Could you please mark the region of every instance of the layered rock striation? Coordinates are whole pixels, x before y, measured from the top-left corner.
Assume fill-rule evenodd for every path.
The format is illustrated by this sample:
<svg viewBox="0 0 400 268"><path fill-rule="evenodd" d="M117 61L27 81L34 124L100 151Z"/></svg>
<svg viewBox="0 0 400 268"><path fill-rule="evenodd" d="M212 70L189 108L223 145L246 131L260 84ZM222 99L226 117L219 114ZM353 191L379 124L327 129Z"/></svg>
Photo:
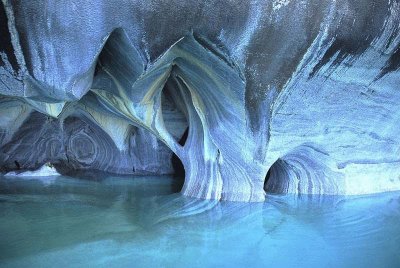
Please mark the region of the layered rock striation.
<svg viewBox="0 0 400 268"><path fill-rule="evenodd" d="M37 3L3 0L1 7L0 86L0 166L3 171L37 168L48 162L62 169L93 169L126 174L150 173L165 174L174 172L170 158L179 157L185 170L185 181L182 191L185 195L199 198L238 201L263 201L266 192L308 194L363 194L400 189L400 112L400 4L399 0L277 1L89 1L82 3L67 1L41 1Z"/></svg>

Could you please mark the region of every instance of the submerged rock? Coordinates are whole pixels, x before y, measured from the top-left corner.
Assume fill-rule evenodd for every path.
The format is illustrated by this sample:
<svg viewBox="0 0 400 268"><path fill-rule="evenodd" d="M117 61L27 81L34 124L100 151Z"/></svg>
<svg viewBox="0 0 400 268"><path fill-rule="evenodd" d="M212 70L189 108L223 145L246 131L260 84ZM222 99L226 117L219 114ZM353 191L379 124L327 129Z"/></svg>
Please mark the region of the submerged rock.
<svg viewBox="0 0 400 268"><path fill-rule="evenodd" d="M5 170L15 169L15 160L24 168L31 168L49 162L64 168L77 169L95 169L121 173L173 173L171 159L174 155L180 159L185 169L185 183L182 191L185 195L202 198L247 201L262 201L266 192L309 194L362 194L400 189L400 112L400 57L400 4L399 0L277 1L137 1L86 1L78 6L68 1L53 3L13 2L5 0L1 6L0 87L0 169Z"/></svg>

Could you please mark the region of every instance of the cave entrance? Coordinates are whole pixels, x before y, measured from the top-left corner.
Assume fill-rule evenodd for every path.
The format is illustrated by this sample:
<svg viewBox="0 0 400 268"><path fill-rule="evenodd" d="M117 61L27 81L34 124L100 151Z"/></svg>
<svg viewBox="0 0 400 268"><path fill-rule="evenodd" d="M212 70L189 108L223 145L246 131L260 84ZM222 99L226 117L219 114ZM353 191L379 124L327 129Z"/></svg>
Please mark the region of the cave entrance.
<svg viewBox="0 0 400 268"><path fill-rule="evenodd" d="M178 144L183 147L187 140L189 132L189 123L187 117L187 112L183 101L178 93L178 89L175 81L172 75L167 81L164 86L162 92L162 100L161 102L163 119L167 130L175 139ZM175 177L183 182L185 177L185 171L183 163L177 155L173 152L171 159L171 163Z"/></svg>
<svg viewBox="0 0 400 268"><path fill-rule="evenodd" d="M280 159L278 159L270 168L267 173L265 178L264 185L264 191L268 194L283 194L287 193L288 189L288 182L287 165L288 165L284 160Z"/></svg>
<svg viewBox="0 0 400 268"><path fill-rule="evenodd" d="M137 128L135 137L130 138L130 147L135 160L130 169L135 173L142 172L163 175L171 175L175 173L176 177L182 177L182 182L185 175L183 164L171 148L175 148L179 142L182 147L186 139L184 134L189 125L187 108L176 80L174 67L161 78L155 79L157 73L153 73L147 78L139 78L141 74L146 73L141 57L122 28L119 28L112 32L98 57L98 63L94 71L94 99L88 99L88 104L100 102L108 109L125 118L125 110L119 107L131 106L133 104L141 109L127 116L129 122ZM136 89L132 91L132 86L139 80L141 81ZM114 101L124 103L120 105L113 105ZM149 90L150 83L154 89ZM143 143L146 147L139 148ZM146 109L145 115L141 114Z"/></svg>

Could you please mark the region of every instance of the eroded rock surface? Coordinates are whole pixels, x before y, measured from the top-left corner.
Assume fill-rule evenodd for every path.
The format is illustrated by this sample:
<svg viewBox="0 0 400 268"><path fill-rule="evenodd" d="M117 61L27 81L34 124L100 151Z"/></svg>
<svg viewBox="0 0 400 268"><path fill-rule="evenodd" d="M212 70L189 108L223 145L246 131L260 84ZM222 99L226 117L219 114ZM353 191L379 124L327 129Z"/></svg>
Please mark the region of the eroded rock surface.
<svg viewBox="0 0 400 268"><path fill-rule="evenodd" d="M3 1L1 6L0 87L0 166L4 170L37 168L47 162L73 169L95 169L119 173L153 173L164 174L173 172L171 161L173 153L180 159L185 169L185 182L182 192L186 195L200 198L245 201L263 201L266 192L308 194L362 194L400 189L400 88L400 4L399 0L276 1L87 1L83 3L71 1Z"/></svg>

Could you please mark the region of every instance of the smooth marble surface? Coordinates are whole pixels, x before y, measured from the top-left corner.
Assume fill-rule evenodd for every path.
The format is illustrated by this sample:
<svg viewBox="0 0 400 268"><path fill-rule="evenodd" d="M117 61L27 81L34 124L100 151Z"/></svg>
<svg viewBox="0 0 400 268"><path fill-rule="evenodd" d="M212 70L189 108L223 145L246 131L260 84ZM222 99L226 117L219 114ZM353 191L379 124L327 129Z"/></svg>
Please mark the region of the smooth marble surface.
<svg viewBox="0 0 400 268"><path fill-rule="evenodd" d="M122 174L173 174L171 159L175 153L185 168L185 183L181 193L187 196L218 200L264 202L264 183L267 176L266 189L280 193L354 195L400 190L400 89L400 0L292 0L220 1L174 0L58 1L17 1L3 0L0 6L0 100L0 171L7 172L17 168L35 169L48 162L63 168L107 171ZM179 143L188 128L188 135L186 144Z"/></svg>

